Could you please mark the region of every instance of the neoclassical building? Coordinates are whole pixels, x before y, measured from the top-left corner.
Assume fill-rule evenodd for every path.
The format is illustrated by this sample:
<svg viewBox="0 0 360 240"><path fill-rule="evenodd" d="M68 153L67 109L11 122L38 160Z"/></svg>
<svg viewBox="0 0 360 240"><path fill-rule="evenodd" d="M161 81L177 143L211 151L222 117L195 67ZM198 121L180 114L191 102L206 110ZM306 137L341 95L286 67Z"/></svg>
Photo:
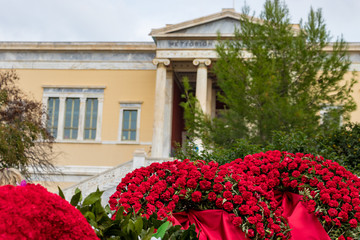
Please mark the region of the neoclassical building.
<svg viewBox="0 0 360 240"><path fill-rule="evenodd" d="M66 188L104 172L109 176L102 181L111 181L115 178L120 181L118 174L113 172L114 166L124 172L138 164L144 164L143 160L161 160L170 158L176 142L181 143L185 135L182 109L179 105L183 91L183 77L188 78L204 112L214 116L220 105L216 98L216 77L209 71L217 58L215 48L219 31L223 38L230 38L239 23L240 14L231 9L224 9L218 13L176 24L166 25L165 27L151 30L152 42L0 42L0 69L15 69L20 77L20 86L29 94L42 101L48 112L47 126L56 139L55 150L58 154L55 163L64 175L53 175L49 188L53 190L56 185ZM352 63L351 69L360 72L360 43L349 43L349 52ZM360 106L360 85L356 85L354 91L355 100ZM352 115L352 121L360 122L360 111L356 110ZM125 165L134 159L132 167ZM351 77L350 71L345 77Z"/></svg>

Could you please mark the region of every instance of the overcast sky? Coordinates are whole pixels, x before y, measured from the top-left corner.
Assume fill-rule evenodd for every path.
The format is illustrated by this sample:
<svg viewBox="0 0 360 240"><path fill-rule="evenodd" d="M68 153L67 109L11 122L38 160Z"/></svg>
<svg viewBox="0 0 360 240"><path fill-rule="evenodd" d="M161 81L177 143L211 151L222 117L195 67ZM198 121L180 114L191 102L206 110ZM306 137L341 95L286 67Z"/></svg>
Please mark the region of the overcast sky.
<svg viewBox="0 0 360 240"><path fill-rule="evenodd" d="M235 5L235 10L240 12L245 0L120 0L0 0L1 5L0 16L0 41L153 41L148 35L152 28L158 28L163 27L167 24L173 24L220 12L222 8L231 8ZM321 7L329 30L334 37L343 35L347 42L360 42L360 0L286 0L292 19L292 23L297 23L301 17L305 20L311 6L316 9ZM251 9L259 14L265 0L246 0Z"/></svg>

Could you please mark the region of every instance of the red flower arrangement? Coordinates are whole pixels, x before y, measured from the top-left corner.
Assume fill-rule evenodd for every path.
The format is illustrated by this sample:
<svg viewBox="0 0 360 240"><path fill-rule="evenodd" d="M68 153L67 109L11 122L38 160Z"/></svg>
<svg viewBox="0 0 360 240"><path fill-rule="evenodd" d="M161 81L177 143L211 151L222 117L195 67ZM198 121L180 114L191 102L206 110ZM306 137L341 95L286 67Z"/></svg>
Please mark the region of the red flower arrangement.
<svg viewBox="0 0 360 240"><path fill-rule="evenodd" d="M17 240L25 240L70 239L84 239L89 240L98 239L94 231L80 212L66 201L59 196L49 192L43 187L39 185L28 184L24 186L12 186L8 185L0 187L0 239Z"/></svg>
<svg viewBox="0 0 360 240"><path fill-rule="evenodd" d="M360 200L359 195L360 179L335 162L308 154L295 154L277 151L267 151L269 152L250 155L221 166L214 162L207 163L201 160L193 162L189 160L166 162L161 164L155 163L150 166L137 169L125 176L117 187L117 191L112 195L109 202L112 209L116 210L121 206L130 211L134 210L148 216L156 211L161 218L169 217L172 221L172 213L181 212L192 209L196 210L221 209L234 214L233 223L244 231L248 238L265 239L289 239L292 235L286 220L283 216L283 210L275 196L274 192L292 192L302 196L302 202L308 211L317 217L331 239L344 239L349 240L359 236L358 223L360 219Z"/></svg>

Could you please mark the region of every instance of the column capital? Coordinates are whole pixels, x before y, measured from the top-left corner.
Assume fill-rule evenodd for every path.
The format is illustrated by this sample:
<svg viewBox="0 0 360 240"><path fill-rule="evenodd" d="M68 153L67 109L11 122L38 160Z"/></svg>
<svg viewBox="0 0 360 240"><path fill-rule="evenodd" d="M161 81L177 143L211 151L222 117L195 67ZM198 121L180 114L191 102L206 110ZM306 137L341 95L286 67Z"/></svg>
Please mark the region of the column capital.
<svg viewBox="0 0 360 240"><path fill-rule="evenodd" d="M203 65L204 66L209 66L211 64L211 60L209 59L195 59L194 58L193 63L195 66L199 66Z"/></svg>
<svg viewBox="0 0 360 240"><path fill-rule="evenodd" d="M153 59L153 64L157 66L162 65L166 66L170 65L170 60L168 59L164 59L157 58Z"/></svg>

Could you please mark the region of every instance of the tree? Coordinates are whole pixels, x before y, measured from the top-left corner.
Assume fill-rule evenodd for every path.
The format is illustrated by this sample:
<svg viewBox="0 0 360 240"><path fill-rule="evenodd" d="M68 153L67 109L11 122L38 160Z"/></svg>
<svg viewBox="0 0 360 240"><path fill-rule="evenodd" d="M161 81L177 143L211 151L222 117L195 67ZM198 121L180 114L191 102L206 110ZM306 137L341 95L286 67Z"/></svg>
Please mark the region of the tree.
<svg viewBox="0 0 360 240"><path fill-rule="evenodd" d="M351 95L352 88L355 83L354 76L349 80L344 80L344 76L349 70L350 62L346 50L347 46L342 38L338 38L335 43L330 43L331 38L323 19L321 10L315 11L311 8L306 24L290 25L290 18L287 6L278 0L267 0L264 5L264 9L259 18L249 17L249 8L245 6L240 21L240 29L236 30L234 39L220 42L216 48L219 58L214 67L220 89L219 100L225 104L226 109L221 113L221 117L215 118L207 129L206 137L210 136L214 143L225 146L240 138L249 139L253 142L263 144L271 140L273 130L289 131L291 129L298 129L307 133L318 131L321 127L321 120L320 111L329 107L339 116L345 121L349 120L349 113L357 108Z"/></svg>
<svg viewBox="0 0 360 240"><path fill-rule="evenodd" d="M41 103L35 100L30 99L15 83L20 79L14 71L5 71L0 73L0 168L6 168L13 167L21 170L25 177L29 177L30 172L28 168L32 168L36 172L43 170L55 170L52 163L53 155L52 146L53 138L47 130L43 121L43 117L45 113Z"/></svg>

